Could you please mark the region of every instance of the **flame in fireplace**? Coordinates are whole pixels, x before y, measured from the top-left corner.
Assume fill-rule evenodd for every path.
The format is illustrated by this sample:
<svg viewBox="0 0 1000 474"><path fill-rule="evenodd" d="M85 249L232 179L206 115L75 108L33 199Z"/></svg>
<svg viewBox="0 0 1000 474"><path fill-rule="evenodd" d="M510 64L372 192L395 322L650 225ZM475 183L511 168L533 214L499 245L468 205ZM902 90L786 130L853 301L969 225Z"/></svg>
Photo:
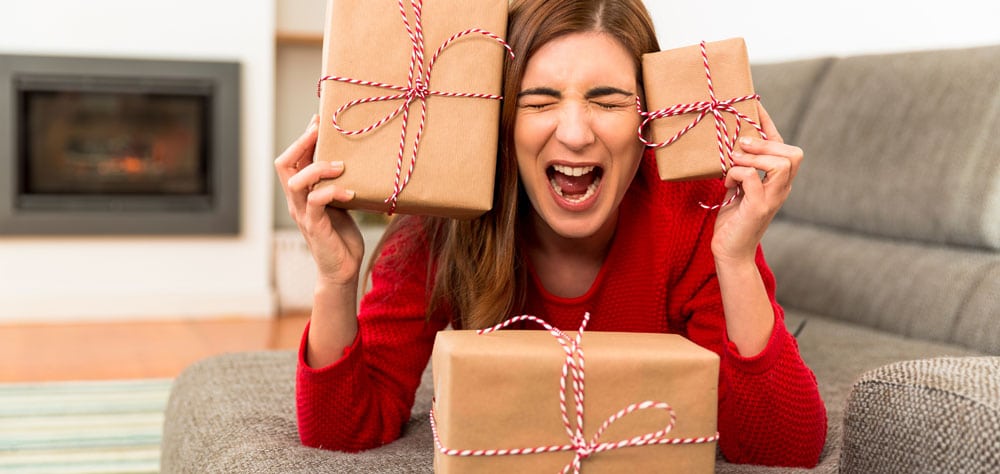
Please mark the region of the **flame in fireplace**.
<svg viewBox="0 0 1000 474"><path fill-rule="evenodd" d="M123 172L130 174L138 174L143 173L145 167L143 160L137 157L133 156L127 156L120 159L120 167Z"/></svg>

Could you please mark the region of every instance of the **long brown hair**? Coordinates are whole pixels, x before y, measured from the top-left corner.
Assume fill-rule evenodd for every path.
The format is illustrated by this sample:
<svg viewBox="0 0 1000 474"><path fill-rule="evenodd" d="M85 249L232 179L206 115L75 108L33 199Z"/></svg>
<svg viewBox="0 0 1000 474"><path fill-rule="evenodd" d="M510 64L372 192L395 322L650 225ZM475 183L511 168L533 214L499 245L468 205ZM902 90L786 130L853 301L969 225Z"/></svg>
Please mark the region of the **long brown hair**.
<svg viewBox="0 0 1000 474"><path fill-rule="evenodd" d="M510 7L507 41L516 53L515 59L506 58L500 126L500 144L497 160L493 209L476 219L462 220L409 216L399 216L391 222L376 250L380 255L383 244L394 234L403 230L424 232L430 249L428 276L428 317L438 311L449 311L454 322L467 329L488 327L502 321L523 307L527 277L519 221L527 201L520 186L513 139L518 95L527 63L539 48L555 38L578 32L598 31L613 35L634 57L637 78L641 90L640 62L642 54L660 50L651 19L641 0L513 0Z"/></svg>

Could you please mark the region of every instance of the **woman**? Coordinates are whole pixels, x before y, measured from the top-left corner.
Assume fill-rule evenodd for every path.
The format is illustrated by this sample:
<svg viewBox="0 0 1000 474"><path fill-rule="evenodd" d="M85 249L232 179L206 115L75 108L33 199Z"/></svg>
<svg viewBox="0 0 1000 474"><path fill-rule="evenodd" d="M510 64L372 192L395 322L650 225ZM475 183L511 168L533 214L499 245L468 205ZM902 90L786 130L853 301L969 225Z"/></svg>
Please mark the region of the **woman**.
<svg viewBox="0 0 1000 474"><path fill-rule="evenodd" d="M275 161L292 214L310 247L318 269L313 312L302 343L297 380L297 399L300 435L305 445L351 451L376 447L396 439L410 415L414 394L432 347L434 334L450 323L461 328L483 328L519 313L539 315L561 329L576 329L585 310L593 314L588 330L676 332L720 354L719 447L730 462L806 466L816 465L826 435L826 415L812 372L802 363L795 341L784 328L782 308L774 300L774 279L762 256L759 241L786 196L802 157L801 150L783 143L763 108L760 116L770 140L743 140L725 180L663 183L635 132L641 120L634 103L642 94L640 55L659 50L649 15L639 0L515 0L511 4L508 41L519 56L506 65L494 210L471 222L401 215L393 221L379 246L370 290L355 311L363 244L358 228L347 213L328 204L350 201L354 193L336 186L312 188L320 180L346 173L343 163L312 163L317 121ZM719 211L705 211L696 203L720 201L739 186L741 195Z"/></svg>

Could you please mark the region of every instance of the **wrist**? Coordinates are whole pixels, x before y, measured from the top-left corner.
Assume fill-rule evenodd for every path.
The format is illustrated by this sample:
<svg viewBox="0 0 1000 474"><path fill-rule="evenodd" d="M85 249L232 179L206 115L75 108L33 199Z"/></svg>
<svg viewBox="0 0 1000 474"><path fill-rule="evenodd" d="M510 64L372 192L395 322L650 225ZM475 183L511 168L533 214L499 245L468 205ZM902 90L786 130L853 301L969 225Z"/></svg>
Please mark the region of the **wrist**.
<svg viewBox="0 0 1000 474"><path fill-rule="evenodd" d="M350 292L357 292L359 279L356 274L352 277L341 278L337 277L327 276L321 274L316 277L315 294L330 294Z"/></svg>
<svg viewBox="0 0 1000 474"><path fill-rule="evenodd" d="M758 271L755 254L734 256L728 255L715 255L715 263L717 274L740 274L757 273Z"/></svg>
<svg viewBox="0 0 1000 474"><path fill-rule="evenodd" d="M344 312L349 313L353 316L356 313L359 287L357 278L344 281L318 277L314 289L313 299L314 308L327 308L332 307L345 308Z"/></svg>
<svg viewBox="0 0 1000 474"><path fill-rule="evenodd" d="M311 367L317 368L324 367L340 359L344 355L344 350L352 344L358 333L357 314L357 285L319 277L315 286L306 353L306 363Z"/></svg>

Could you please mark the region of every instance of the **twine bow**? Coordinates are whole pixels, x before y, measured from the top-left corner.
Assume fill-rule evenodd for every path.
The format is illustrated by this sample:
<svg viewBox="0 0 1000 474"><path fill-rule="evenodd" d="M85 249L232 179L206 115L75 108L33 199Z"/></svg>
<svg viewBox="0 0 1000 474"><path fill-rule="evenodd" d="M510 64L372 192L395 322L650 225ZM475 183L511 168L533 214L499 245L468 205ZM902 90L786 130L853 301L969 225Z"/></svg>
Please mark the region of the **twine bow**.
<svg viewBox="0 0 1000 474"><path fill-rule="evenodd" d="M630 404L606 419L590 439L586 438L583 431L584 421L584 352L582 346L582 336L591 316L587 312L574 338L536 316L524 315L513 317L495 326L477 331L481 335L493 332L522 321L531 321L544 327L559 343L566 355L560 380L560 409L565 430L569 440L568 444L532 447L528 448L461 450L444 447L437 432L434 410L430 411L430 422L436 447L442 454L450 456L499 456L574 451L574 458L559 472L579 474L583 460L598 453L627 447L668 444L674 445L711 443L718 440L719 434L702 437L674 438L666 436L675 425L676 417L673 408L665 402L651 401ZM601 436L614 422L630 414L647 409L657 409L667 411L671 419L667 425L659 430L615 442L600 442ZM576 417L569 417L567 395L571 385ZM571 384L566 383L569 377Z"/></svg>
<svg viewBox="0 0 1000 474"><path fill-rule="evenodd" d="M319 96L323 81L329 80L392 90L400 93L396 94L363 98L350 101L340 106L333 115L332 124L337 131L346 136L361 135L377 129L402 114L402 122L393 191L391 195L383 201L390 205L388 214L394 214L398 201L399 195L407 185L414 171L421 139L426 124L427 106L427 97L432 96L470 98L501 100L502 96L492 94L436 91L429 88L433 66L445 49L455 41L465 36L476 34L484 35L504 47L512 59L514 54L509 45L496 34L479 28L472 28L456 33L443 42L425 67L425 51L422 21L422 0L409 0L415 16L412 26L404 5L404 0L397 0L405 29L412 45L407 85L403 86L355 79L341 76L329 75L320 78L317 85L317 95ZM361 129L347 130L340 125L340 114L351 108L361 104L401 100L402 104L394 110L370 125ZM420 103L420 123L413 141L409 169L403 174L406 134L409 121L410 107L415 101Z"/></svg>
<svg viewBox="0 0 1000 474"><path fill-rule="evenodd" d="M674 143L689 131L699 124L710 112L714 119L721 167L724 179L734 162L732 158L735 142L741 131L741 123L746 122L755 128L760 134L762 138L767 139L766 135L761 126L748 116L738 111L733 105L743 101L760 99L758 93L720 101L716 98L706 48L706 43L702 40L700 47L709 92L710 100L676 105L650 112L643 111L639 98L636 99L637 110L644 119L639 127L638 134L640 141L648 147L659 149ZM658 143L651 143L643 136L643 130L650 122L662 118L683 115L690 113L698 113L694 120L666 141ZM740 193L738 186L733 195L719 205L698 204L705 209L718 209L732 203ZM733 115L737 118L734 134L729 136L724 117L725 112Z"/></svg>

